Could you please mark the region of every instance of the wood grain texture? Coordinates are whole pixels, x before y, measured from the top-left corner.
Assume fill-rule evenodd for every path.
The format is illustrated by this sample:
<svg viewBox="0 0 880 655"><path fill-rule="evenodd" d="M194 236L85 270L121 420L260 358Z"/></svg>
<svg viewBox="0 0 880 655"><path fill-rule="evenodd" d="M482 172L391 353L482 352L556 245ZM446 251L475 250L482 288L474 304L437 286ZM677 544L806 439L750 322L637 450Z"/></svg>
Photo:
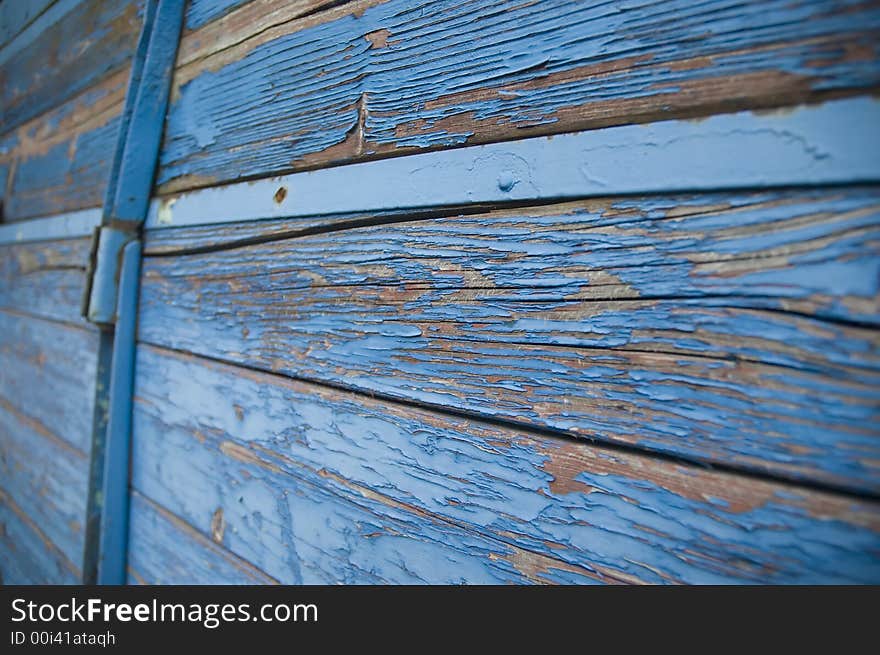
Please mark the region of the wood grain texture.
<svg viewBox="0 0 880 655"><path fill-rule="evenodd" d="M5 577L8 566L11 579L59 583L77 582L84 552L86 508L98 339L98 332L2 310L0 314L0 482L4 518L0 519L18 542L2 559Z"/></svg>
<svg viewBox="0 0 880 655"><path fill-rule="evenodd" d="M0 119L0 133L4 133L63 103L77 94L93 86L109 75L125 68L131 60L141 26L143 0L128 0L117 2L102 2L98 0L85 0L59 20L45 29L28 45L4 60L0 69L0 101L4 109Z"/></svg>
<svg viewBox="0 0 880 655"><path fill-rule="evenodd" d="M5 221L14 221L34 216L72 211L102 204L115 149L129 73L127 66L61 105L21 125L4 136L0 144L0 163L9 170L3 205Z"/></svg>
<svg viewBox="0 0 880 655"><path fill-rule="evenodd" d="M15 409L31 427L48 438L62 441L81 453L88 453L90 449L98 331L79 328L0 310L0 402Z"/></svg>
<svg viewBox="0 0 880 655"><path fill-rule="evenodd" d="M546 0L524 3L515 0L419 2L391 0L354 2L282 22L258 16L276 11L273 3L247 4L222 18L238 28L212 50L214 40L192 33L182 45L158 180L161 193L362 158L675 117L705 116L722 111L785 106L817 98L875 89L880 78L877 31L880 26L880 7L874 2L786 0L744 4L733 0L593 4ZM236 16L248 11L247 22Z"/></svg>
<svg viewBox="0 0 880 655"><path fill-rule="evenodd" d="M876 493L880 488L878 431L878 262L880 195L871 189L599 200L359 228L184 256L148 257L144 262L139 337L142 341L307 379L325 381L353 389L675 455ZM173 236L183 246L186 229Z"/></svg>
<svg viewBox="0 0 880 655"><path fill-rule="evenodd" d="M40 530L45 537L25 545L30 551L55 546L69 562L81 563L83 558L85 511L89 462L86 454L72 447L65 441L49 433L38 419L28 415L0 397L0 488Z"/></svg>
<svg viewBox="0 0 880 655"><path fill-rule="evenodd" d="M0 224L0 246L46 241L92 237L95 228L101 224L102 208L91 208L70 212L55 214L50 216L4 224Z"/></svg>
<svg viewBox="0 0 880 655"><path fill-rule="evenodd" d="M229 552L179 519L137 492L131 493L129 550L128 554L129 584L215 585L220 584L247 585L276 583L273 579Z"/></svg>
<svg viewBox="0 0 880 655"><path fill-rule="evenodd" d="M880 580L880 508L874 503L697 468L446 415L208 361L147 346L138 347L133 485L237 554L284 582L455 582L518 581L549 582L864 582Z"/></svg>
<svg viewBox="0 0 880 655"><path fill-rule="evenodd" d="M206 432L189 422L173 426L168 417L179 415L165 398L155 400L145 385L161 384L166 376L149 368L150 355L139 349L137 393L133 432L132 485L139 492L163 506L206 535L213 535L224 547L284 584L367 584L388 583L433 584L484 583L528 583L534 579L530 571L519 571L513 561L543 561L502 542L469 532L436 517L426 516L408 507L342 479L329 487L325 478L313 470L284 468L265 462L232 440L211 439L214 410L205 407L197 416L192 410L193 395L178 399L188 417L205 423ZM592 573L575 569L572 581L590 581ZM217 534L217 516L221 516L225 528ZM556 560L550 561L564 571L571 568Z"/></svg>
<svg viewBox="0 0 880 655"><path fill-rule="evenodd" d="M80 307L86 280L85 272L90 252L90 239L80 238L16 244L0 245L0 307L41 317L88 326L82 317Z"/></svg>
<svg viewBox="0 0 880 655"><path fill-rule="evenodd" d="M217 21L234 9L244 4L252 3L255 0L190 0L187 4L185 18L185 30L195 30L213 21ZM273 3L277 5L282 3Z"/></svg>
<svg viewBox="0 0 880 655"><path fill-rule="evenodd" d="M37 524L7 495L0 488L0 584L6 585L69 584L79 584L80 572L78 566L70 562L46 536Z"/></svg>

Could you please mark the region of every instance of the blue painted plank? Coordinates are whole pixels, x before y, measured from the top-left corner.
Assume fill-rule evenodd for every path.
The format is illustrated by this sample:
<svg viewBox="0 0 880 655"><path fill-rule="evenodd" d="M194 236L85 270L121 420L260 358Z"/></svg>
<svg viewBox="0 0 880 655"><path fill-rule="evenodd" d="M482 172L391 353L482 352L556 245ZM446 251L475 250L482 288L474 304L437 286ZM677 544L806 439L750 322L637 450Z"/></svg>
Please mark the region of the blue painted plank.
<svg viewBox="0 0 880 655"><path fill-rule="evenodd" d="M193 30L199 28L212 21L219 19L233 10L252 0L191 0L187 4L185 20L185 25L187 30Z"/></svg>
<svg viewBox="0 0 880 655"><path fill-rule="evenodd" d="M0 307L22 313L87 326L81 316L81 304L85 281L85 269L89 259L90 243L88 239L63 240L14 243L0 246Z"/></svg>
<svg viewBox="0 0 880 655"><path fill-rule="evenodd" d="M679 117L702 116L748 108L782 107L834 94L866 92L880 82L878 41L874 32L880 27L880 7L853 0L769 0L756 4L734 0L660 0L635 3L576 3L560 0L524 3L517 0L393 0L351 3L280 24L252 16L220 41L195 31L178 67L158 182L163 193L383 155ZM275 3L264 3L265 13L273 12ZM589 173L601 178L601 168Z"/></svg>
<svg viewBox="0 0 880 655"><path fill-rule="evenodd" d="M77 94L91 87L110 74L123 69L129 64L140 26L144 0L130 0L108 3L97 0L84 0L44 30L23 48L3 58L0 64L0 99L5 110L0 117L0 133L4 133L68 100Z"/></svg>
<svg viewBox="0 0 880 655"><path fill-rule="evenodd" d="M11 0L4 2L0 2L0 46L3 46L19 34L41 15L53 4L56 0Z"/></svg>
<svg viewBox="0 0 880 655"><path fill-rule="evenodd" d="M105 192L119 128L119 119L125 95L127 71L123 70L107 78L56 108L20 126L7 135L0 144L0 161L8 166L10 178L4 203L4 220L17 221L35 216L68 212L99 206Z"/></svg>
<svg viewBox="0 0 880 655"><path fill-rule="evenodd" d="M188 388L186 398L156 400L148 390L167 378L150 364L156 359L139 347L133 438L132 487L207 535L217 535L218 515L226 527L216 542L284 584L469 583L526 583L533 580L529 571L516 569L519 558L530 562L529 554L502 542L463 530L455 525L419 513L369 490L342 482L331 487L316 471L290 469L268 462L233 440L224 440L211 428L205 433L188 421L171 425L164 415L176 403L192 419L195 387ZM571 578L583 581L595 577L592 572L575 568ZM214 410L200 412L210 427ZM560 569L572 569L560 561L552 560Z"/></svg>
<svg viewBox="0 0 880 655"><path fill-rule="evenodd" d="M34 412L33 401L23 411L0 396L0 488L45 535L47 540L64 555L66 559L79 565L83 556L88 465L88 455L48 431L40 419L40 413L32 416L24 412Z"/></svg>
<svg viewBox="0 0 880 655"><path fill-rule="evenodd" d="M370 581L369 573L389 582L434 581L484 582L498 579L498 566L507 563L529 580L540 582L867 582L880 580L880 507L875 503L717 472L468 420L143 346L138 349L134 485L208 534L218 510L225 520L223 545L283 581ZM367 514L342 513L342 498L371 511Z"/></svg>
<svg viewBox="0 0 880 655"><path fill-rule="evenodd" d="M608 199L364 227L288 238L204 253L147 257L144 266L139 337L142 341L275 372L397 398L675 455L878 493L880 372L878 244L880 240L880 197L875 189L829 190ZM176 229L179 247L187 241Z"/></svg>
<svg viewBox="0 0 880 655"><path fill-rule="evenodd" d="M78 584L80 576L78 567L67 559L46 536L36 523L28 517L15 502L0 489L0 585Z"/></svg>
<svg viewBox="0 0 880 655"><path fill-rule="evenodd" d="M8 244L63 239L74 239L80 237L91 237L95 227L100 224L101 216L101 209L87 209L78 211L64 213L0 226L0 246Z"/></svg>
<svg viewBox="0 0 880 655"><path fill-rule="evenodd" d="M276 581L226 550L179 519L137 492L132 492L131 497L131 515L128 559L128 584L162 584L185 585L228 584L237 585L272 584Z"/></svg>
<svg viewBox="0 0 880 655"><path fill-rule="evenodd" d="M4 65L12 56L20 52L33 43L40 35L70 12L78 7L83 0L54 0L48 8L37 16L8 42L0 47L0 66ZM31 6L24 10L32 13L35 7L39 7L43 0L27 0ZM17 8L13 11L20 12L21 8ZM17 4L25 4L23 1ZM8 2L3 4L12 4Z"/></svg>
<svg viewBox="0 0 880 655"><path fill-rule="evenodd" d="M81 452L88 453L90 448L98 332L0 309L0 397L20 412L38 421L46 432Z"/></svg>
<svg viewBox="0 0 880 655"><path fill-rule="evenodd" d="M746 112L716 116L700 121L666 121L643 126L628 126L414 155L293 174L276 178L199 190L154 200L147 221L148 228L230 222L264 218L394 210L464 204L646 193L880 181L880 102L870 97L830 102L816 107L803 107L778 114Z"/></svg>

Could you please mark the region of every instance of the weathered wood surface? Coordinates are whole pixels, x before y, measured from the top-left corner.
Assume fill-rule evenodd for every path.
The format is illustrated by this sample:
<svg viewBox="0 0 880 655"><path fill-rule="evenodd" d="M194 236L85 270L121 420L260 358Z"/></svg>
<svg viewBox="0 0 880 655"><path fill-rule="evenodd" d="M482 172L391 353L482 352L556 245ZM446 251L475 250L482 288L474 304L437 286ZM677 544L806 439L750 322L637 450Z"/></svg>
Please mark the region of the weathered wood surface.
<svg viewBox="0 0 880 655"><path fill-rule="evenodd" d="M2 310L0 315L0 485L3 519L7 533L17 543L0 554L0 569L7 581L76 582L83 559L85 519L98 339L98 332Z"/></svg>
<svg viewBox="0 0 880 655"><path fill-rule="evenodd" d="M30 416L0 397L0 488L42 532L46 538L26 545L31 549L45 548L47 539L71 562L81 563L83 556L85 511L89 465L87 454L73 447L66 441L49 432L37 417Z"/></svg>
<svg viewBox="0 0 880 655"><path fill-rule="evenodd" d="M4 133L59 105L96 84L109 75L127 67L137 44L137 38L141 27L143 0L128 0L116 2L104 2L100 0L84 0L57 21L49 26L23 48L4 58L0 66L0 103L4 107L0 119L0 133Z"/></svg>
<svg viewBox="0 0 880 655"><path fill-rule="evenodd" d="M129 72L127 66L55 108L21 125L4 136L0 143L0 164L7 168L9 177L3 203L3 218L8 221L98 206L102 203L113 158Z"/></svg>
<svg viewBox="0 0 880 655"><path fill-rule="evenodd" d="M56 0L9 0L0 3L0 46L5 45L41 15Z"/></svg>
<svg viewBox="0 0 880 655"><path fill-rule="evenodd" d="M171 584L175 585L234 584L250 585L276 583L273 579L229 552L178 518L137 492L132 492L131 496L129 549L128 556L128 583L133 584Z"/></svg>
<svg viewBox="0 0 880 655"><path fill-rule="evenodd" d="M86 277L85 272L90 252L90 239L80 238L27 243L0 245L0 307L38 316L88 326L81 316L81 304Z"/></svg>
<svg viewBox="0 0 880 655"><path fill-rule="evenodd" d="M643 125L628 125L442 150L350 164L170 194L153 200L145 223L149 229L270 219L417 209L421 211L486 203L531 203L621 195L817 186L880 182L880 129L880 101L866 96L788 108L783 112L745 111L709 117L699 121L675 119Z"/></svg>
<svg viewBox="0 0 880 655"><path fill-rule="evenodd" d="M880 507L871 502L713 471L441 414L141 345L138 349L133 484L139 491L281 582L855 582L880 580Z"/></svg>
<svg viewBox="0 0 880 655"><path fill-rule="evenodd" d="M671 454L878 493L880 342L877 335L880 196L875 189L832 190L600 200L360 228L189 255L149 257L144 261L139 338L146 342L348 388ZM188 230L167 230L149 236L152 242L186 247Z"/></svg>
<svg viewBox="0 0 880 655"><path fill-rule="evenodd" d="M0 584L78 584L80 577L79 567L67 559L52 541L48 539L39 526L0 488Z"/></svg>
<svg viewBox="0 0 880 655"><path fill-rule="evenodd" d="M93 236L95 228L101 224L102 208L90 208L22 221L0 224L0 246L45 241L80 238Z"/></svg>
<svg viewBox="0 0 880 655"><path fill-rule="evenodd" d="M253 0L190 0L187 4L185 18L185 30L195 30L213 21L217 21L234 9L249 2L253 3ZM303 0L292 0L284 3L274 3L275 5L300 4Z"/></svg>
<svg viewBox="0 0 880 655"><path fill-rule="evenodd" d="M783 0L744 4L730 0L614 4L574 3L557 0L523 3L514 0L418 2L406 0L348 2L321 12L301 14L300 4L282 16L274 3L249 3L191 33L182 41L158 182L164 192L375 156L675 117L706 116L720 111L786 106L819 97L866 92L880 82L877 30L880 26L880 6L875 2Z"/></svg>
<svg viewBox="0 0 880 655"><path fill-rule="evenodd" d="M99 337L96 330L88 330L0 310L0 398L40 424L38 429L70 444L75 449L88 454L90 448L95 378L96 355Z"/></svg>

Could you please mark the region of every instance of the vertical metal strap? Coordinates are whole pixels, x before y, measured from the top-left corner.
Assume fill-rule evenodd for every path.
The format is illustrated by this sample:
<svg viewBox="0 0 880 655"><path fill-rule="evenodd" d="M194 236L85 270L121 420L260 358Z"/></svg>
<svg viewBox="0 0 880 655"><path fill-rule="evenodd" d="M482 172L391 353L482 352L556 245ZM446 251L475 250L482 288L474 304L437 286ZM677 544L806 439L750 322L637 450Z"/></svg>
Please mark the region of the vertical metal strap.
<svg viewBox="0 0 880 655"><path fill-rule="evenodd" d="M83 583L122 584L126 581L127 538L132 395L133 391L139 264L141 254L140 231L146 216L157 166L170 88L183 21L185 0L146 0L143 28L132 65L123 116L103 209L102 220L84 308L85 315L102 329L98 360L83 568Z"/></svg>
<svg viewBox="0 0 880 655"><path fill-rule="evenodd" d="M104 458L103 495L98 568L98 584L124 584L126 580L126 561L128 534L129 482L129 461L134 383L134 369L141 247L140 241L133 241L124 248L117 308L117 319L113 345L109 392L109 413Z"/></svg>

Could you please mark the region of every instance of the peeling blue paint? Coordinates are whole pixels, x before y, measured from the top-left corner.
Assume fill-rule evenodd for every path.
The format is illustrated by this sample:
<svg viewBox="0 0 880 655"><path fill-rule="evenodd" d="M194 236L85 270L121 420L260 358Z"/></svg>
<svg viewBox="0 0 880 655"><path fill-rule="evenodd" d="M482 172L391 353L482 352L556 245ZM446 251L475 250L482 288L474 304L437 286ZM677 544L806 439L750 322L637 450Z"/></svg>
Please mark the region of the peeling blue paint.
<svg viewBox="0 0 880 655"><path fill-rule="evenodd" d="M679 107L700 102L687 88L708 88L734 76L768 77L774 87L792 83L789 93L875 87L880 79L876 40L868 33L880 27L879 8L850 0L838 2L777 0L748 5L730 0L655 2L621 6L548 0L539 4L502 0L489 3L443 1L423 5L407 0L389 0L356 16L349 14L287 34L259 46L218 70L205 71L180 88L180 99L170 110L159 184L190 176L226 183L242 176L273 175L302 164L351 138L360 138L363 153L353 149L325 156L326 162L341 161L381 150L463 145L477 133L560 125L560 114L578 108L581 118L608 122L632 112L614 110L613 103L650 99L655 116L674 103ZM875 52L875 57L848 57L841 50L843 42ZM368 36L384 29L384 47L373 47ZM688 64L703 56L712 58L710 66ZM814 39L846 34L831 45ZM741 102L755 85L744 81ZM674 32L669 30L669 15L676 15ZM714 102L738 100L730 95Z"/></svg>

